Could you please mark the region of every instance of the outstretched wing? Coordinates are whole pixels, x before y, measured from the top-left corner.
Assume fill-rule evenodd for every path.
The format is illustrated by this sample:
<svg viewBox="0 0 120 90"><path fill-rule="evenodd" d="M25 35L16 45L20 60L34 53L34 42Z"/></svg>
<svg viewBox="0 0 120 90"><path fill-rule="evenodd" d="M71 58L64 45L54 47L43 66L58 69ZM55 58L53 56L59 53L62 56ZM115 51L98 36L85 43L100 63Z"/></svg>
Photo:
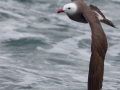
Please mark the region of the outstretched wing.
<svg viewBox="0 0 120 90"><path fill-rule="evenodd" d="M89 67L88 84L88 90L101 90L102 88L103 77L104 71L104 61L107 49L107 39L102 27L100 23L100 22L96 16L92 11L90 7L85 4L82 4L84 3L81 4L85 6L81 6L82 10L82 12L84 16L88 22L91 28L92 34L92 39L91 50L91 54L92 52L91 57Z"/></svg>
<svg viewBox="0 0 120 90"><path fill-rule="evenodd" d="M97 12L104 18L106 18L104 15L97 6L91 5L89 5L91 9Z"/></svg>
<svg viewBox="0 0 120 90"><path fill-rule="evenodd" d="M102 53L99 54L99 52L95 50L93 51L92 52L92 53L90 61L89 68L88 83L88 90L101 90L102 88L103 77L104 71L104 65L105 51L102 55ZM102 47L101 50L104 50Z"/></svg>
<svg viewBox="0 0 120 90"><path fill-rule="evenodd" d="M102 85L104 72L104 61L107 49L107 41L106 36L100 24L100 21L99 23L95 22L92 22L93 23L92 25L90 25L92 30L92 39L91 50L91 54L92 52L91 57L89 67L88 84L88 90L100 90L102 89ZM90 24L91 24L91 22L90 20ZM95 25L94 23L96 23Z"/></svg>
<svg viewBox="0 0 120 90"><path fill-rule="evenodd" d="M95 13L98 17L100 21L115 28L115 26L110 20L106 19L106 18L102 12L101 12L99 8L93 5L89 5L90 7Z"/></svg>

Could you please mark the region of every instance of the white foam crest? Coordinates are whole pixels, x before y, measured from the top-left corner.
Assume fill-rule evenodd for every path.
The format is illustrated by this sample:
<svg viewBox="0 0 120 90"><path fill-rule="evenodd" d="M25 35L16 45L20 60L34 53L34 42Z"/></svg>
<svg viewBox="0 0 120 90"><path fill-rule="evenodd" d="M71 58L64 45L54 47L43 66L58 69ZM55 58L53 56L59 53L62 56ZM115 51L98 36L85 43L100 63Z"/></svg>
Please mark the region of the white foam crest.
<svg viewBox="0 0 120 90"><path fill-rule="evenodd" d="M1 33L0 37L0 41L8 40L13 39L17 40L23 38L29 38L30 37L35 38L33 37L38 38L44 38L49 39L44 36L45 35L39 34L33 34L25 32L22 32L14 31L20 28L23 28L27 26L24 22L23 24L13 20L8 20L7 22L5 21L6 22L1 22L0 25L0 35Z"/></svg>
<svg viewBox="0 0 120 90"><path fill-rule="evenodd" d="M0 57L0 59L5 60L11 60L10 57L11 56L13 55L11 54L2 54ZM2 62L3 61L0 62L1 64Z"/></svg>
<svg viewBox="0 0 120 90"><path fill-rule="evenodd" d="M106 81L110 81L107 83L104 82L104 84L108 84L108 85L111 85L111 89L116 84L116 82L119 82L119 78L116 77L106 77L105 75L104 78ZM107 86L105 85L105 86ZM115 89L114 90L115 90Z"/></svg>
<svg viewBox="0 0 120 90"><path fill-rule="evenodd" d="M30 85L36 82L37 83L36 81L38 81L38 77L37 79L36 76L33 74L26 73L22 79L23 80L15 85L21 85L25 86Z"/></svg>
<svg viewBox="0 0 120 90"><path fill-rule="evenodd" d="M120 37L120 33L117 33L119 32L115 30L112 32L107 32L107 35L112 36L113 38L116 37ZM113 36L114 36L115 37L113 37Z"/></svg>
<svg viewBox="0 0 120 90"><path fill-rule="evenodd" d="M20 73L20 75L16 75L16 72L14 78L18 78L19 76L19 79L17 79L21 82L16 83L9 81L6 82L6 81L1 84L10 84L17 85L21 85L26 87L32 84L37 81L36 74L35 76L34 73L39 73L35 70L24 68L17 66L9 65L5 64L4 66L4 64L0 64L0 66L10 68L8 69L13 68L13 70L16 69L18 73L19 71ZM12 76L12 78L13 78L13 77ZM33 73L33 74L32 74L32 73Z"/></svg>
<svg viewBox="0 0 120 90"><path fill-rule="evenodd" d="M111 64L106 62L107 61L104 62L105 66L111 66Z"/></svg>
<svg viewBox="0 0 120 90"><path fill-rule="evenodd" d="M38 70L32 69L21 67L14 65L15 66L8 64L0 64L0 66L5 67L17 69L18 71L25 74L26 72L29 73L34 73L38 74L40 72L36 71Z"/></svg>
<svg viewBox="0 0 120 90"><path fill-rule="evenodd" d="M120 0L111 0L114 1L120 2Z"/></svg>
<svg viewBox="0 0 120 90"><path fill-rule="evenodd" d="M15 83L10 81L6 81L1 84L10 84L17 85L25 87L29 87L35 85L36 82L36 85L38 80L39 82L39 79L36 75L27 73L25 75L24 73L24 77L23 75L21 79L20 77L20 82L15 82Z"/></svg>
<svg viewBox="0 0 120 90"><path fill-rule="evenodd" d="M78 80L80 80L82 82L87 82L88 77L87 79L86 76L87 78L87 74L83 75L77 74L73 74L71 75L73 79Z"/></svg>
<svg viewBox="0 0 120 90"><path fill-rule="evenodd" d="M87 34L85 35L83 35L71 38L63 40L64 41L58 42L58 43L53 45L53 48L46 50L45 51L49 53L54 53L65 54L69 56L70 57L72 57L78 59L80 58L88 61L89 59L87 58L90 58L90 54L92 53L89 53L89 49L79 48L78 46L78 42L83 39L88 39L89 35ZM44 50L42 49L40 47L38 48L37 49Z"/></svg>
<svg viewBox="0 0 120 90"><path fill-rule="evenodd" d="M116 46L116 44L110 47L109 48L107 53L111 55L112 56L119 56L120 52L119 47L120 49L120 43L118 44Z"/></svg>
<svg viewBox="0 0 120 90"><path fill-rule="evenodd" d="M16 13L14 13L10 11L0 9L0 13L5 13L12 16L24 19L24 17L23 16Z"/></svg>

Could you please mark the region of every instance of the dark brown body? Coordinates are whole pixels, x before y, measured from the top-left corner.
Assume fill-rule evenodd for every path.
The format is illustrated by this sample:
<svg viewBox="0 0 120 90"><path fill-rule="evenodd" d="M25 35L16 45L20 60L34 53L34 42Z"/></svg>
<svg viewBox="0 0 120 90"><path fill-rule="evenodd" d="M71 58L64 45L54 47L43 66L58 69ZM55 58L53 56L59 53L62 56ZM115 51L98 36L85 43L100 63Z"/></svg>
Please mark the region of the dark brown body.
<svg viewBox="0 0 120 90"><path fill-rule="evenodd" d="M91 55L89 67L88 83L88 90L101 90L102 88L103 77L104 71L104 61L107 49L107 39L105 34L100 23L100 22L96 16L87 4L82 0L73 0L74 3L78 4L79 9L79 13L83 15L88 22L91 28L92 36L91 51L92 54Z"/></svg>
<svg viewBox="0 0 120 90"><path fill-rule="evenodd" d="M81 13L76 13L76 14L69 16L68 17L72 20L79 22L85 23L89 23L87 21Z"/></svg>

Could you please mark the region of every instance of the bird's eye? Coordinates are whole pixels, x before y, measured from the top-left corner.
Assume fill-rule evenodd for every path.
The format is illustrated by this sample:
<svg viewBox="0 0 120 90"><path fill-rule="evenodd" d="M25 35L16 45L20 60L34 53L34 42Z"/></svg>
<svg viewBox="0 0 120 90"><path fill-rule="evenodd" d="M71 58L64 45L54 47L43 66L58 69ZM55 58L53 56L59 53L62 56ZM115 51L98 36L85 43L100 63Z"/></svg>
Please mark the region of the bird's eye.
<svg viewBox="0 0 120 90"><path fill-rule="evenodd" d="M70 7L67 9L72 9Z"/></svg>

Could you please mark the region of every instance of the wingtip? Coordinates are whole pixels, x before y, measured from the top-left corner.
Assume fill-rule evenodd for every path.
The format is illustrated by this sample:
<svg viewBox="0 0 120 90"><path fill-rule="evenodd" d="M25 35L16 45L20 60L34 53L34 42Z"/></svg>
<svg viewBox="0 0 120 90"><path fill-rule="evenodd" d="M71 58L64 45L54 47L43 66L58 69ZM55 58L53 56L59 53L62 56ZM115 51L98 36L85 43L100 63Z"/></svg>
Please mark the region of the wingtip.
<svg viewBox="0 0 120 90"><path fill-rule="evenodd" d="M107 19L104 19L100 21L114 28L117 28L111 21Z"/></svg>
<svg viewBox="0 0 120 90"><path fill-rule="evenodd" d="M118 27L114 26L115 29L120 29Z"/></svg>
<svg viewBox="0 0 120 90"><path fill-rule="evenodd" d="M117 29L116 25L115 27L114 25L113 27Z"/></svg>

